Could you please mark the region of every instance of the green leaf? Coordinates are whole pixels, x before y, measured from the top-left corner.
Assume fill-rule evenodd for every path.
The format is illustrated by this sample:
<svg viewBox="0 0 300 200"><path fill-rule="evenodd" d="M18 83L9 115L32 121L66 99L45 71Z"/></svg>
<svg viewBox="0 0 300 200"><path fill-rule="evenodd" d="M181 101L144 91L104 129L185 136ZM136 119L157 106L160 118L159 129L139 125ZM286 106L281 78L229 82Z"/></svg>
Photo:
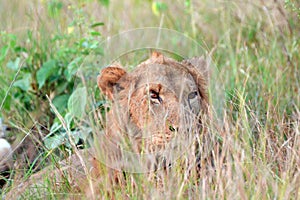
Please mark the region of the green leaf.
<svg viewBox="0 0 300 200"><path fill-rule="evenodd" d="M104 26L104 23L102 22L99 22L95 23L89 26L92 28L99 26Z"/></svg>
<svg viewBox="0 0 300 200"><path fill-rule="evenodd" d="M88 127L81 127L81 130L77 130L71 131L71 134L76 145L77 144L79 143L79 140L83 140L85 145L86 143L87 145L87 141L89 137L89 135L90 137L92 133L92 129ZM70 145L69 139L67 143L65 143L66 147L71 148L72 148L71 143Z"/></svg>
<svg viewBox="0 0 300 200"><path fill-rule="evenodd" d="M68 86L69 84L69 82L65 81L63 82L58 82L58 85L57 85L55 90L58 95L64 92Z"/></svg>
<svg viewBox="0 0 300 200"><path fill-rule="evenodd" d="M85 111L85 107L87 102L87 92L85 88L83 87L79 87L81 88L78 88L73 92L68 101L68 109L71 114L79 118L83 116Z"/></svg>
<svg viewBox="0 0 300 200"><path fill-rule="evenodd" d="M20 59L18 56L15 61L11 61L11 60L7 63L7 67L10 69L14 70L14 71L18 69L20 61Z"/></svg>
<svg viewBox="0 0 300 200"><path fill-rule="evenodd" d="M78 144L79 140L80 140L81 136L78 131L74 130L76 131L71 131L71 133L70 133L75 144ZM66 140L69 141L65 143L65 146L69 148L72 148L72 146L69 139L68 140L68 135L66 135Z"/></svg>
<svg viewBox="0 0 300 200"><path fill-rule="evenodd" d="M13 85L14 87L18 87L24 91L28 91L30 89L31 83L31 74L29 73L25 73L27 74L24 74L22 79L16 81L16 83L15 81Z"/></svg>
<svg viewBox="0 0 300 200"><path fill-rule="evenodd" d="M96 31L92 31L89 33L93 36L100 36L102 35L98 32Z"/></svg>
<svg viewBox="0 0 300 200"><path fill-rule="evenodd" d="M0 50L0 61L1 63L2 59L3 61L6 56L8 52L9 47L10 46L7 45L3 46Z"/></svg>
<svg viewBox="0 0 300 200"><path fill-rule="evenodd" d="M67 113L64 117L65 122L69 130L72 128L73 117L72 113Z"/></svg>
<svg viewBox="0 0 300 200"><path fill-rule="evenodd" d="M62 133L57 133L52 136L45 139L44 142L46 148L49 149L53 149L58 147L59 146L63 144L67 141L66 132L60 132Z"/></svg>
<svg viewBox="0 0 300 200"><path fill-rule="evenodd" d="M58 122L59 121L58 118L54 118L56 119L54 120L55 122L53 123L50 129L50 134L49 132L48 136L54 133L59 130L62 126L62 124ZM58 121L56 121L55 120L57 120Z"/></svg>
<svg viewBox="0 0 300 200"><path fill-rule="evenodd" d="M87 140L92 134L92 128L88 127L81 126L83 127L80 128L79 135L80 139L84 140L82 141L87 141Z"/></svg>
<svg viewBox="0 0 300 200"><path fill-rule="evenodd" d="M78 57L76 58L68 64L66 73L65 74L66 77L68 81L71 81L72 76L76 74L83 60L83 58L82 57Z"/></svg>
<svg viewBox="0 0 300 200"><path fill-rule="evenodd" d="M57 96L52 100L54 101L52 102L53 104L57 109L59 113L63 113L66 109L67 108L68 100L70 95L66 94L61 95Z"/></svg>
<svg viewBox="0 0 300 200"><path fill-rule="evenodd" d="M43 64L43 66L37 71L37 75L36 76L39 87L39 89L42 88L45 83L46 80L53 74L57 72L58 68L55 60L50 60Z"/></svg>

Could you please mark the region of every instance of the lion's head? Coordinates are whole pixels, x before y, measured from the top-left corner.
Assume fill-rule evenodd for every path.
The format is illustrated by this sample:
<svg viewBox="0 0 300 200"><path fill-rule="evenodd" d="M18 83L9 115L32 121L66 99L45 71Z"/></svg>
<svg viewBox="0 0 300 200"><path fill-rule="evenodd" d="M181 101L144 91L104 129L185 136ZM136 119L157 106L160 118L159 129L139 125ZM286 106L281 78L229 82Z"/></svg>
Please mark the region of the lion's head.
<svg viewBox="0 0 300 200"><path fill-rule="evenodd" d="M131 72L126 72L120 64L114 64L103 69L98 77L98 85L100 89L112 102L112 107L107 117L107 125L106 130L108 135L112 136L119 139L125 136L135 141L135 144L138 151L142 149L151 150L161 148L173 138L176 134L181 133L192 125L199 126L201 119L201 113L206 113L208 108L207 81L206 61L202 58L194 58L178 62L159 53L153 52L151 58L140 64Z"/></svg>

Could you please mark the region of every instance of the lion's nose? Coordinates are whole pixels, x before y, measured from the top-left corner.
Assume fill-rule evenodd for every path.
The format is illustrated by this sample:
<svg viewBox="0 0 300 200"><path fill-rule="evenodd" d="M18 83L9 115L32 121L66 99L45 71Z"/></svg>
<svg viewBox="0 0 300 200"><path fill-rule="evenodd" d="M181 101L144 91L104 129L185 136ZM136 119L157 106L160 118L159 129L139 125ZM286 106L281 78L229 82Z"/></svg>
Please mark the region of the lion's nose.
<svg viewBox="0 0 300 200"><path fill-rule="evenodd" d="M178 132L178 126L174 125L170 125L169 128L170 131L173 132Z"/></svg>

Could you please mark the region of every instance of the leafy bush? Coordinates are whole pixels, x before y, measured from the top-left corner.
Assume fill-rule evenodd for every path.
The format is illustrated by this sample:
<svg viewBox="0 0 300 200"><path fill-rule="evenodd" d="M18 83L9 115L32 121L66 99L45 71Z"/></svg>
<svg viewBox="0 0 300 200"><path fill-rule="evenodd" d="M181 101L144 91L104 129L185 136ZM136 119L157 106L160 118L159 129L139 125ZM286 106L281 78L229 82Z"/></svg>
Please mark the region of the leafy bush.
<svg viewBox="0 0 300 200"><path fill-rule="evenodd" d="M46 138L45 143L46 147L55 147L60 145L67 141L65 137L65 130L58 124L61 124L53 111L49 105L48 97L61 115L68 119L68 125L77 139L80 138L86 139L86 135L80 135L77 129L75 129L73 121L85 107L86 101L81 89L73 87L77 78L75 75L82 64L85 57L92 54L101 56L102 49L97 46L101 40L101 34L96 29L105 23L99 22L88 24L83 16L82 9L74 6L70 9L77 15L69 24L66 31L58 31L53 34L47 34L41 25L39 33L34 32L29 29L26 35L26 43L16 34L2 31L1 36L0 62L1 68L0 82L3 87L0 88L0 93L1 113L6 117L18 118L23 124L27 124L31 120L36 121L43 126L49 126L51 128L43 134L49 134ZM46 4L49 17L58 21L65 4L56 0L51 0ZM78 38L78 31L86 33ZM12 114L13 113L18 113L18 115ZM49 137L54 134L54 137Z"/></svg>

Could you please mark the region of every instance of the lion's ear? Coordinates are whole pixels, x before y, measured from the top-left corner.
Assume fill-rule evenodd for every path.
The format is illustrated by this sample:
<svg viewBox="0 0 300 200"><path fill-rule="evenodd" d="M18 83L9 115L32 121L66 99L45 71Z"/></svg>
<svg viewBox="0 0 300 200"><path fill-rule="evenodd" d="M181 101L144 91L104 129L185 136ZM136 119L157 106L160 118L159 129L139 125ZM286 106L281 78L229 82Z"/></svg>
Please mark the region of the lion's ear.
<svg viewBox="0 0 300 200"><path fill-rule="evenodd" d="M100 74L97 78L97 82L98 86L103 93L110 99L112 100L114 99L113 94L114 93L113 91L114 87L121 78L122 77L127 73L120 65L116 64L111 66L110 66L103 69Z"/></svg>
<svg viewBox="0 0 300 200"><path fill-rule="evenodd" d="M210 73L209 75L209 61L207 60L202 56L200 57L195 57L188 59L182 61L183 64L192 64L202 75L203 73L203 75L208 82L209 77Z"/></svg>

